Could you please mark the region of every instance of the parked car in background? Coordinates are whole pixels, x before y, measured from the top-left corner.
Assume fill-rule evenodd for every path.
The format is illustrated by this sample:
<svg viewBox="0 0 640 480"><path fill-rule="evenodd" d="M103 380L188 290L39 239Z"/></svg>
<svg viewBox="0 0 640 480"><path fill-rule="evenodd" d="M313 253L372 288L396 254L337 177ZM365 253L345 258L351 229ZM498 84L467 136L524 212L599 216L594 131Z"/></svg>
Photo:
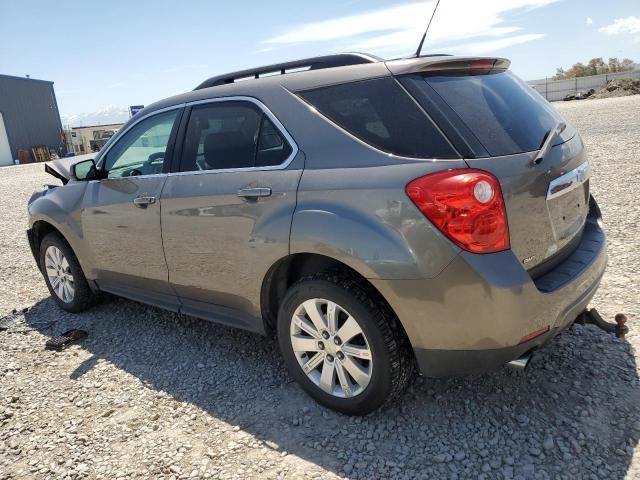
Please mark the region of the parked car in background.
<svg viewBox="0 0 640 480"><path fill-rule="evenodd" d="M321 404L349 414L366 414L401 392L416 366L423 375L438 377L494 368L518 358L526 364L530 353L569 326L595 293L606 265L606 248L598 207L589 190L589 165L580 135L540 95L508 71L508 59L435 56L386 61L368 55L346 54L308 59L210 78L193 91L155 103L137 114L92 158L61 159L46 166L65 185L35 193L29 202L29 243L53 298L67 312L85 311L104 291L178 312L277 337L289 372Z"/></svg>

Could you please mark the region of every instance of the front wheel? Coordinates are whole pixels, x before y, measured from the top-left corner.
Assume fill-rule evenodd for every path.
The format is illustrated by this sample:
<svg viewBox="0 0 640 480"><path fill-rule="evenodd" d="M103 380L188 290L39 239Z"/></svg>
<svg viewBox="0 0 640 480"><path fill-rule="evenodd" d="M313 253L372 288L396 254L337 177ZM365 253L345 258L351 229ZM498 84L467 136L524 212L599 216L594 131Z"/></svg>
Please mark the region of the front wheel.
<svg viewBox="0 0 640 480"><path fill-rule="evenodd" d="M403 389L410 375L412 366L407 340L394 315L381 300L377 300L370 290L356 279L338 274L321 273L303 279L295 283L286 294L278 314L278 334L280 346L287 367L292 375L307 393L320 403L332 409L345 413L363 415L376 409Z"/></svg>
<svg viewBox="0 0 640 480"><path fill-rule="evenodd" d="M40 245L40 265L47 286L52 297L60 307L69 312L75 313L83 311L95 304L98 298L92 291L86 279L78 261L71 248L63 238L58 233L50 233L44 237Z"/></svg>

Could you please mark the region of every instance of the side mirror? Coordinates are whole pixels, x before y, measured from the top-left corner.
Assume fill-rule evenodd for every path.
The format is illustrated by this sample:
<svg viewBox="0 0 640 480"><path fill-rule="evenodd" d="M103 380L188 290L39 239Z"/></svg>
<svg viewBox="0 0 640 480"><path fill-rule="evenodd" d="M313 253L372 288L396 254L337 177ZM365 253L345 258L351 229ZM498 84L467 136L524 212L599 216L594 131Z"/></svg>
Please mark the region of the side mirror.
<svg viewBox="0 0 640 480"><path fill-rule="evenodd" d="M74 178L79 181L87 181L97 179L98 177L97 171L95 163L93 159L89 159L75 164L71 168L71 172Z"/></svg>

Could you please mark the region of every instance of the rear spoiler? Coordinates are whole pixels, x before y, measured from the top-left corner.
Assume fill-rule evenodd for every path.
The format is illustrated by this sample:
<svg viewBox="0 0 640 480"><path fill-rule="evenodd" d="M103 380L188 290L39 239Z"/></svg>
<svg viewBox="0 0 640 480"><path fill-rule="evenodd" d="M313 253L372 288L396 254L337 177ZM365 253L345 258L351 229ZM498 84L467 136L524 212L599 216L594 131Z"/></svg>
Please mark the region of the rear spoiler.
<svg viewBox="0 0 640 480"><path fill-rule="evenodd" d="M389 61L384 63L393 75L414 74L453 73L459 73L471 75L486 74L506 71L510 65L510 61L504 58L488 57L447 57L440 56L436 57L423 57Z"/></svg>

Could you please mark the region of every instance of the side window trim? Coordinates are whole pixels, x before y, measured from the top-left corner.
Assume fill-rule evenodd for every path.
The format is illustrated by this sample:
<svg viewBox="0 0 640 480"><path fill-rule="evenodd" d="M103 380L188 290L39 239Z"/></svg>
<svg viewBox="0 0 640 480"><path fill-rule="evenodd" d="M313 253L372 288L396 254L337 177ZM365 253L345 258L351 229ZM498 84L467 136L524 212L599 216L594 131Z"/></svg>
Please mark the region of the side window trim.
<svg viewBox="0 0 640 480"><path fill-rule="evenodd" d="M184 108L180 108L178 112L171 131L166 151L162 170L162 174L166 175L170 172L174 161L175 156L175 152L176 142L178 131L182 123L182 120L184 116Z"/></svg>
<svg viewBox="0 0 640 480"><path fill-rule="evenodd" d="M171 174L179 172L184 146L185 137L189 119L191 114L192 108L189 104L182 109L180 121L177 128L175 137L170 165L170 169L167 173Z"/></svg>
<svg viewBox="0 0 640 480"><path fill-rule="evenodd" d="M163 173L143 176L163 175L169 173L164 170L171 167L169 167L173 162L173 156L175 143L177 136L178 125L180 125L183 118L184 108L186 104L177 104L169 107L154 111L137 119L124 129L120 130L107 145L105 149L101 151L96 163L97 169L102 169L105 161L110 150L122 140L130 130L143 121L160 114L175 110L179 110L172 128L167 146L167 150L166 157L169 157L169 161L165 158L163 165Z"/></svg>
<svg viewBox="0 0 640 480"><path fill-rule="evenodd" d="M263 111L261 113L260 118L256 135L256 139L254 148L253 157L254 166L255 166L257 162L260 143L261 134L263 126L264 120L266 116Z"/></svg>
<svg viewBox="0 0 640 480"><path fill-rule="evenodd" d="M177 140L172 165L171 176L227 173L249 171L261 171L284 170L289 166L298 153L299 147L293 138L279 120L267 106L257 99L253 97L243 96L230 96L226 97L217 97L185 103L186 111L183 115ZM260 110L262 115L266 116L271 122L284 139L290 145L292 150L289 156L281 164L270 166L246 167L210 170L181 170L181 158L184 151L184 144L187 126L192 111L192 107L205 104L227 102L237 102L244 101L254 104ZM257 145L255 154L257 156Z"/></svg>

